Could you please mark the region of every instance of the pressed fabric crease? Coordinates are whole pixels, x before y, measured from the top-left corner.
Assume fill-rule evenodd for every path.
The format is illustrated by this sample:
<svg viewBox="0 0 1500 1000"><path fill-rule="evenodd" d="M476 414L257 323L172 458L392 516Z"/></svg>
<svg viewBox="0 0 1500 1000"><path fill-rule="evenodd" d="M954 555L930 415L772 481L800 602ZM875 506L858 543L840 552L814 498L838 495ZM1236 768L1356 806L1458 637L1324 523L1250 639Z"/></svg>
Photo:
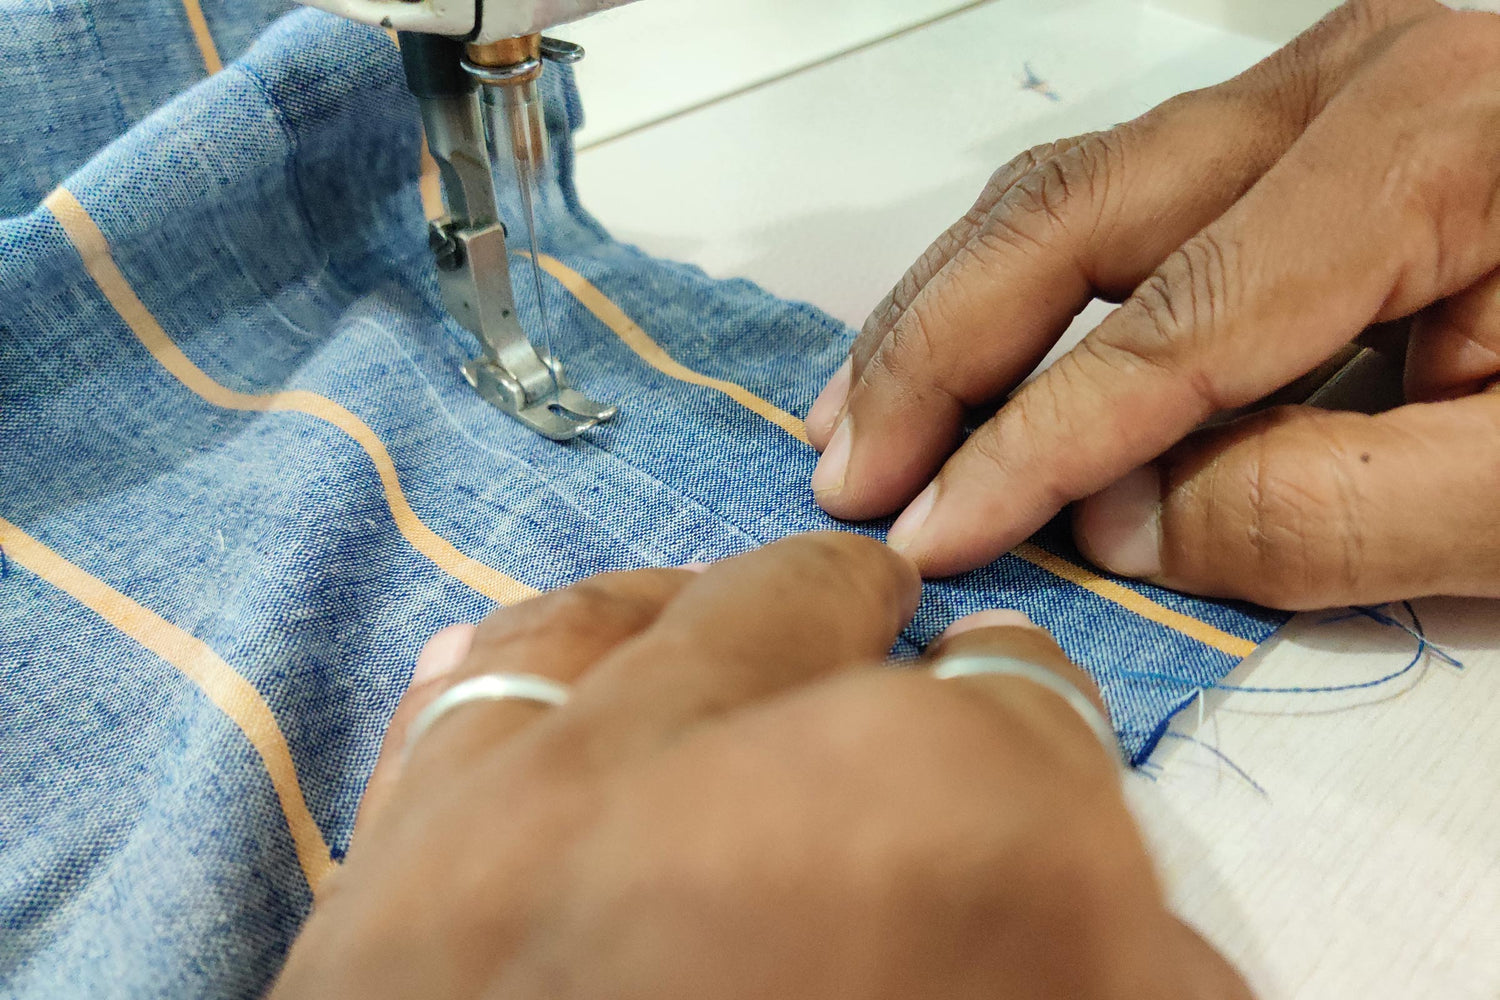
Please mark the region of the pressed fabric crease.
<svg viewBox="0 0 1500 1000"><path fill-rule="evenodd" d="M540 198L544 285L557 350L588 394L624 404L618 420L565 447L538 438L475 397L458 372L476 344L444 314L422 235L418 116L384 33L304 10L274 23L242 60L230 62L285 4L2 0L0 42L7 170L0 187L0 425L0 977L0 996L255 996L269 982L324 876L346 848L360 792L422 642L439 628L596 572L719 559L794 532L833 527L807 491L814 460L799 419L845 352L852 332L817 310L616 244L582 207L572 186L570 133L582 116L569 76L549 69L545 82L556 169ZM896 653L912 656L958 615L994 606L1018 607L1049 628L1101 683L1126 756L1142 760L1192 687L1219 680L1284 618L1095 576L1054 528L1010 556L963 578L931 584ZM210 49L229 65L163 106L169 94L207 75ZM516 281L524 321L538 314L529 280ZM74 81L102 53L114 56L108 70Z"/></svg>

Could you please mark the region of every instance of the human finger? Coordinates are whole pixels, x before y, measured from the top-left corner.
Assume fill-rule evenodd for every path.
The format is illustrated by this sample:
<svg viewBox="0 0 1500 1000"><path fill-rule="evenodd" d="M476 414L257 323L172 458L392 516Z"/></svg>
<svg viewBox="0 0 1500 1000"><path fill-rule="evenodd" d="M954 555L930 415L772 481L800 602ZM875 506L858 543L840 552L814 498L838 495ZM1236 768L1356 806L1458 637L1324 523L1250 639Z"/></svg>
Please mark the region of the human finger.
<svg viewBox="0 0 1500 1000"><path fill-rule="evenodd" d="M598 575L522 603L495 611L479 625L461 662L417 695L425 703L464 680L488 673L530 674L571 686L614 649L648 628L665 607L699 574L677 569L649 569ZM404 766L411 768L442 769L480 758L505 746L510 738L550 710L548 706L515 699L475 702L455 708L424 734ZM382 751L400 756L407 744L406 730L421 708L399 711Z"/></svg>
<svg viewBox="0 0 1500 1000"><path fill-rule="evenodd" d="M1065 504L1096 492L1159 454L1212 414L1250 403L1313 367L1371 324L1403 316L1476 282L1500 259L1500 207L1492 199L1499 150L1500 18L1456 14L1412 27L1335 99L1289 152L1236 206L1173 254L1133 296L1075 349L1026 387L960 449L891 530L891 543L905 550L928 575L945 575L988 562L1036 529ZM1429 71L1437 50L1447 58L1443 74ZM1434 107L1446 109L1452 120L1433 124ZM1424 136L1421 154L1412 153L1409 135Z"/></svg>
<svg viewBox="0 0 1500 1000"><path fill-rule="evenodd" d="M1448 402L1410 405L1375 416L1292 407L1271 411L1192 439L1077 507L1074 534L1083 553L1108 570L1192 593L1242 599L1291 610L1383 602L1432 594L1500 597L1500 518L1493 499L1500 494L1500 391Z"/></svg>
<svg viewBox="0 0 1500 1000"><path fill-rule="evenodd" d="M1408 400L1429 401L1460 398L1481 391L1500 378L1500 270L1496 270L1471 287L1418 314L1413 320L1407 354L1405 385Z"/></svg>
<svg viewBox="0 0 1500 1000"><path fill-rule="evenodd" d="M1102 737L1110 736L1107 758L1117 763L1109 712L1093 679L1068 657L1048 631L1032 623L1020 612L1006 610L981 612L956 621L927 651L924 659L933 670L970 659L1008 661L1041 669L1043 676L1027 675L1025 666L1008 672L978 672L944 681L972 687L984 696L1004 703L1008 711L1031 719L1046 738L1068 740L1085 754L1097 756ZM1070 690L1082 697L1086 707L1068 695ZM1061 684L1046 684L1050 676Z"/></svg>
<svg viewBox="0 0 1500 1000"><path fill-rule="evenodd" d="M915 495L957 443L965 411L1001 397L1032 369L1091 297L1121 300L1181 245L1226 210L1281 157L1353 69L1367 40L1399 17L1442 9L1428 0L1391 0L1337 13L1294 44L1226 84L1174 98L1133 123L1026 152L994 177L974 210L934 244L869 320L840 371L809 414L809 438L825 452L812 485L820 503L834 516L857 519L886 514Z"/></svg>
<svg viewBox="0 0 1500 1000"><path fill-rule="evenodd" d="M1006 393L1030 371L1094 294L1122 297L1179 243L1229 205L1263 164L1246 162L1226 170L1209 170L1195 159L1216 154L1220 143L1186 144L1182 135L1223 129L1225 146L1240 147L1259 131L1220 98L1194 95L1159 111L1159 117L1083 138L1035 162L1019 181L1014 181L964 247L930 278L878 341L863 336L855 344L843 381L833 386L850 390L834 427L828 397L809 416L817 443L829 421L824 451L811 484L820 505L836 516L854 520L883 515L911 498L957 444L967 410ZM1191 177L1213 175L1212 191L1189 186Z"/></svg>
<svg viewBox="0 0 1500 1000"><path fill-rule="evenodd" d="M372 822L388 800L400 775L401 754L411 722L451 684L450 676L465 660L472 646L477 627L466 623L447 627L431 637L421 650L406 692L401 698L383 737L377 760L360 801L353 834L354 839Z"/></svg>
<svg viewBox="0 0 1500 1000"><path fill-rule="evenodd" d="M713 566L667 608L649 629L614 653L577 689L570 730L556 735L561 743L586 742L597 758L612 761L629 757L637 748L654 746L691 726L840 669L881 661L915 610L922 584L909 563L875 540L847 533L826 532L792 537Z"/></svg>
<svg viewBox="0 0 1500 1000"><path fill-rule="evenodd" d="M929 660L972 652L1012 656L1044 667L1075 686L1107 717L1108 711L1093 679L1067 655L1049 632L1032 622L1023 612L1009 609L994 609L971 614L953 622L925 652Z"/></svg>
<svg viewBox="0 0 1500 1000"><path fill-rule="evenodd" d="M1133 836L1108 823L1107 817L1114 815L1128 828L1115 775L1117 759L1115 752L1099 753L1099 742L1078 709L1053 690L1025 677L1002 674L977 674L942 682L967 686L971 693L1002 709L1007 735L1027 739L1025 757L1047 760L1053 788L1068 774L1071 785L1094 790L1080 822L1102 824L1108 835L1090 839L1089 856L1111 855L1127 859L1140 848ZM926 653L930 663L939 664L970 656L1017 660L1043 669L1083 696L1105 720L1108 712L1093 680L1067 656L1050 635L1016 611L998 610L976 613L954 623ZM1233 966L1181 920L1163 911L1155 942L1175 974L1176 995L1223 1000L1248 1000L1252 996L1244 980ZM1120 870L1108 862L1103 870L1112 874ZM1162 984L1152 987L1160 995Z"/></svg>
<svg viewBox="0 0 1500 1000"><path fill-rule="evenodd" d="M1254 1000L1254 995L1244 977L1196 930L1178 918L1173 917L1168 925L1166 946L1171 950L1173 967L1180 971L1184 989L1182 995L1197 1000Z"/></svg>
<svg viewBox="0 0 1500 1000"><path fill-rule="evenodd" d="M1036 171L1040 164L1060 155L1089 137L1077 137L1037 146L1021 154L995 172L989 179L972 207L932 243L870 314L847 358L811 406L805 422L810 441L820 452L826 448L839 418L843 415L852 384L855 359L859 358L861 371L875 347L885 338L929 282L949 264L989 222L989 216L999 202L1021 180Z"/></svg>

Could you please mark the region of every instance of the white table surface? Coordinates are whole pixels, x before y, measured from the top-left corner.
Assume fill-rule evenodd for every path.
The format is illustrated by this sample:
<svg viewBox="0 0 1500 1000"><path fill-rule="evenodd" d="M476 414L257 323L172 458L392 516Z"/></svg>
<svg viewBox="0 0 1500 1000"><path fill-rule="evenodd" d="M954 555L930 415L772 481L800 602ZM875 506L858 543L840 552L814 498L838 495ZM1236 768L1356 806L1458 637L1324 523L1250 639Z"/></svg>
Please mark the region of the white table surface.
<svg viewBox="0 0 1500 1000"><path fill-rule="evenodd" d="M781 295L808 300L855 326L935 234L963 212L993 168L1031 144L1125 120L1179 91L1218 82L1270 52L1296 4L1311 22L1326 5L1313 0L1277 0L1269 20L1237 0L1163 0L1172 10L1126 0L992 0L978 5L952 0L653 0L575 25L567 33L594 48L580 75L590 121L578 167L582 199L617 235L659 255L694 262L717 276L748 276ZM1430 599L1416 604L1429 636L1465 663L1462 672L1434 661L1386 687L1349 695L1294 696L1216 693L1178 718L1173 730L1213 745L1254 779L1261 793L1200 744L1169 738L1152 760L1154 775L1130 774L1127 790L1176 906L1240 966L1263 997L1500 997L1500 603ZM1263 686L1343 684L1377 678L1402 667L1416 646L1409 635L1365 621L1329 624L1312 614L1300 617L1235 673L1233 684ZM1019 87L1027 63L1057 89L1056 103Z"/></svg>

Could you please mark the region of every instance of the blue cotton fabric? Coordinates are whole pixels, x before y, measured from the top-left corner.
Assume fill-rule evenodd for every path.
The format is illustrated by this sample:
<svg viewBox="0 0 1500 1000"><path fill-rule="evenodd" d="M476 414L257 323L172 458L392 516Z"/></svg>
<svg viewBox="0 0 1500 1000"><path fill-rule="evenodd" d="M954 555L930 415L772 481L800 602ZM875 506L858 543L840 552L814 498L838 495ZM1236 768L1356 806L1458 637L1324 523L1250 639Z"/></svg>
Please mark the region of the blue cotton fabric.
<svg viewBox="0 0 1500 1000"><path fill-rule="evenodd" d="M541 590L603 571L719 559L795 532L836 527L811 501L812 449L720 392L675 380L648 365L553 278L543 279L555 345L586 393L624 404L618 420L567 446L540 439L475 397L458 372L477 346L443 311L426 245L417 182L420 119L384 33L304 10L275 22L240 61L208 80L177 2L0 1L0 207L0 516L74 565L205 643L260 693L289 744L302 794L335 859L346 849L359 797L421 644L444 625L483 618L493 603L439 568L401 535L370 456L339 428L301 413L228 410L195 394L150 354L97 287L57 219L37 202L61 181L103 231L122 274L174 343L215 382L245 394L302 388L339 403L370 427L389 452L412 510L461 553ZM185 674L15 559L0 558L0 996L254 997L269 984L312 899L268 771L240 728ZM545 79L557 169L539 204L545 250L590 280L686 368L735 383L800 417L844 355L853 332L815 309L617 244L583 208L572 185L570 134L582 117L569 76L550 69ZM1018 607L1050 630L1101 683L1126 756L1140 760L1197 686L1222 678L1236 658L1009 556L957 580L933 582L897 653L913 655L956 617L988 607ZM1253 643L1267 638L1283 616L1191 599L1130 583L1138 594ZM225 58L249 42L284 4L204 4ZM539 321L529 281L516 281L525 323ZM1076 562L1059 531L1038 542Z"/></svg>

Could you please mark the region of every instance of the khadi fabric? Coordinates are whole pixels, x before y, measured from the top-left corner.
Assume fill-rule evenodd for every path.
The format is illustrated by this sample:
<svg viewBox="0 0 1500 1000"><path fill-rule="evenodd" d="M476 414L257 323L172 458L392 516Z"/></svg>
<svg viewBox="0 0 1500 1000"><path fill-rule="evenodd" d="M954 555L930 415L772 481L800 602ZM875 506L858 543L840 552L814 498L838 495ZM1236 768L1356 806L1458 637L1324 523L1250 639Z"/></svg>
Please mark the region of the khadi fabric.
<svg viewBox="0 0 1500 1000"><path fill-rule="evenodd" d="M565 446L540 438L477 398L459 372L478 346L441 308L420 199L419 117L387 34L309 10L280 18L236 61L281 4L0 0L0 136L5 143L0 244L0 995L20 997L255 997L272 979L318 888L346 851L358 800L422 643L438 629L603 571L721 559L795 532L839 527L816 508L807 485L815 462L800 419L845 354L854 332L815 309L618 244L583 208L573 182L570 136L582 117L570 77L550 66L545 78L555 163L541 200L543 289L555 347L586 394L622 406L618 419ZM1269 636L1283 616L1193 599L1096 574L1054 529L981 571L928 585L920 613L893 653L913 657L955 617L988 607L1017 607L1047 628L1101 682L1126 759L1143 760L1173 715ZM524 323L536 330L539 305L519 255L516 284Z"/></svg>

